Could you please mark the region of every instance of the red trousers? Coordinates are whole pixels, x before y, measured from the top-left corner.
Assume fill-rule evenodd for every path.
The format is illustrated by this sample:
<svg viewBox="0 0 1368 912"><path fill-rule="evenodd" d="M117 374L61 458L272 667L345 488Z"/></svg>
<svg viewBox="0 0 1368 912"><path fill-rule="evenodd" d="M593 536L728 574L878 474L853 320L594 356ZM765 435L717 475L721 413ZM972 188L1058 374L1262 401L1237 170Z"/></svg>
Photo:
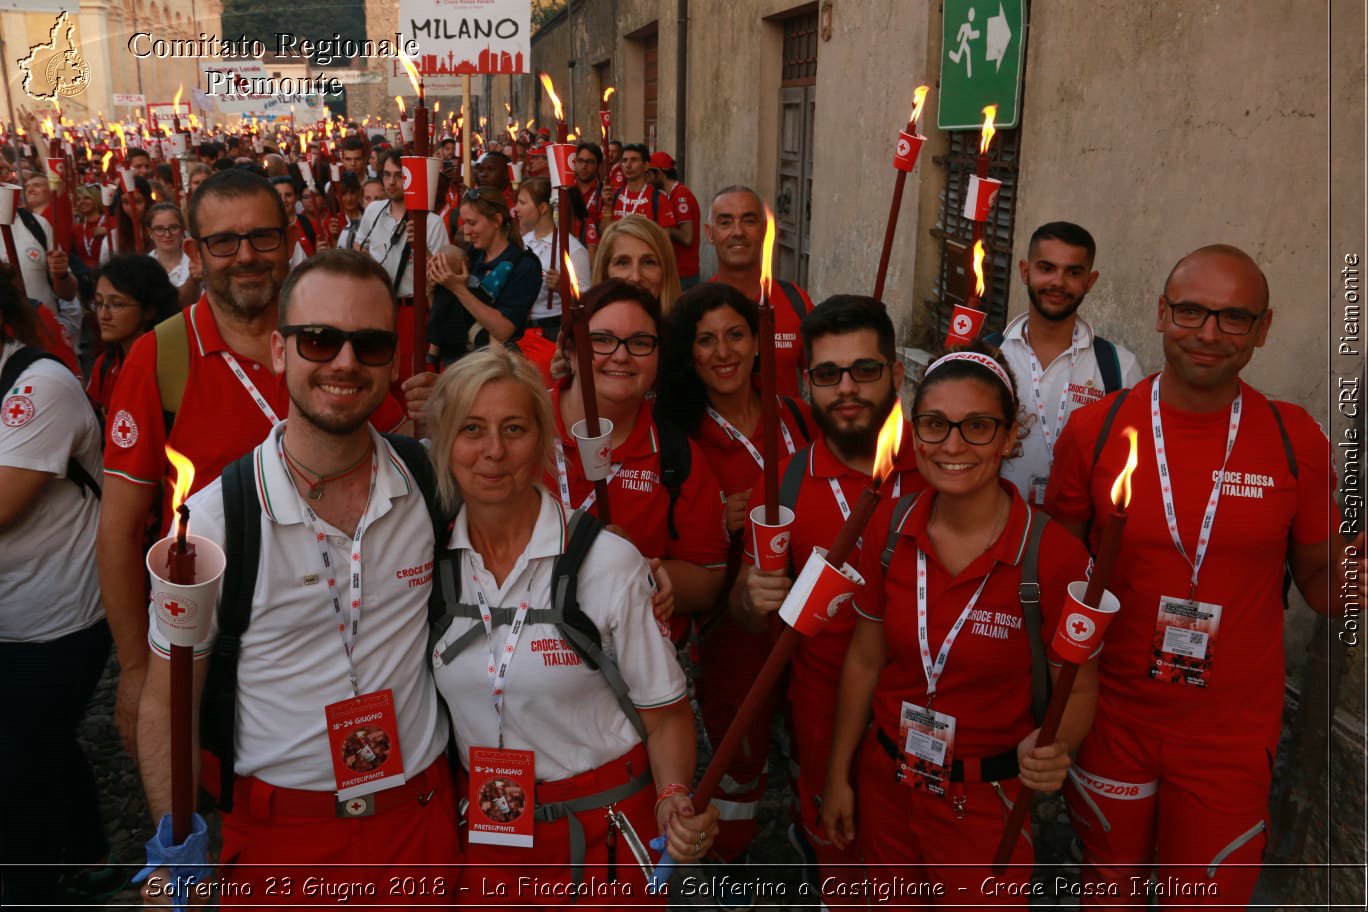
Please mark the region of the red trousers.
<svg viewBox="0 0 1368 912"><path fill-rule="evenodd" d="M893 904L908 906L960 905L1026 907L1034 855L1026 835L1018 840L1010 865L1002 877L995 877L990 867L1010 811L1007 801L1015 799L1019 781L1015 778L999 783L974 782L950 783L945 797L914 789L896 780L896 762L874 738L872 728L862 747L858 770L860 787L856 823L868 873L867 901L872 907ZM956 798L963 798L962 817L955 810Z"/></svg>
<svg viewBox="0 0 1368 912"><path fill-rule="evenodd" d="M233 812L223 815L220 867L222 905L244 907L290 905L302 908L336 908L340 905L439 905L460 901L461 858L453 788L445 758L441 758L419 776L424 786L422 795L371 816L344 819L333 816L287 816L272 809L301 794L292 790L277 789L256 779L240 780ZM331 795L316 795L325 802Z"/></svg>
<svg viewBox="0 0 1368 912"><path fill-rule="evenodd" d="M648 894L643 873L623 838L616 836L615 863L610 866L609 827L604 807L574 813L584 833L585 857L580 883L576 885L571 866L571 828L568 818L536 822L533 848L522 848L481 844L467 844L463 886L467 888L460 901L463 906L493 909L542 909L573 905L576 910L592 910L617 906L664 907L666 896ZM538 808L599 793L622 785L650 771L646 748L639 745L624 756L573 778L537 784L536 803ZM658 835L654 812L655 787L650 783L614 806L627 816L643 844Z"/></svg>
<svg viewBox="0 0 1368 912"><path fill-rule="evenodd" d="M1268 828L1267 804L1271 783L1272 751L1261 745L1221 743L1198 747L1148 735L1101 711L1082 746L1065 792L1071 819L1084 847L1083 908L1120 907L1145 908L1149 895L1157 895L1160 907L1181 909L1212 905L1244 907L1252 899Z"/></svg>

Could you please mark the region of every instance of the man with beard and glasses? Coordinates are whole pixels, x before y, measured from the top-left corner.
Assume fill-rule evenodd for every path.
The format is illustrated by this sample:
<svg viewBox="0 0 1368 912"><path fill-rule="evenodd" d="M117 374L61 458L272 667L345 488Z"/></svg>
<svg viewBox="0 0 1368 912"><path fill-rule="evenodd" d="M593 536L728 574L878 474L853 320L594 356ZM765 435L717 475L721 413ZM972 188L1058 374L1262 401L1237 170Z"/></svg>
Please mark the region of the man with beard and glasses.
<svg viewBox="0 0 1368 912"><path fill-rule="evenodd" d="M879 432L890 411L896 407L905 369L896 356L894 328L883 304L868 296L834 295L805 315L800 330L808 367L806 374L813 417L823 436L781 463L781 502L795 511L795 522L791 532L789 573L754 570L754 553L748 536L745 560L732 593L732 606L739 619L753 627L769 623L814 548L829 548L854 503L870 482ZM837 685L856 618L848 609L830 620L819 635L801 638L792 663L788 699L792 714L800 822L790 829L790 840L808 857L810 880L819 866L827 905L840 903L840 895L859 895L839 888L864 877L858 848L837 849L820 826L821 791L825 787L827 758L835 725ZM895 460L894 472L881 488L892 499L924 488L910 445L904 445ZM763 484L751 492L751 508L765 504ZM904 427L904 441L914 440L910 427ZM856 566L859 547L849 559Z"/></svg>
<svg viewBox="0 0 1368 912"><path fill-rule="evenodd" d="M281 883L315 877L341 884L418 878L424 887L406 894L407 904L450 903L460 856L452 778L443 757L449 733L426 658L427 613L435 532L420 480L393 444L369 425L397 371L396 301L384 269L360 252L333 250L321 253L291 273L280 292L279 325L268 337L271 362L288 393L287 417L231 469L239 483L258 493L259 515L242 508L242 522L259 524L260 538L247 624L236 657L231 797L221 793L223 902L282 903L299 902ZM150 625L152 654L138 716L140 770L152 818L165 824L171 805L169 728L170 645L154 622ZM238 503L225 472L188 501L196 533L224 546L231 566L251 560L225 531L227 502ZM205 671L216 638L242 602L224 595L205 642L196 648L195 705L207 689L233 686ZM169 873L159 868L148 880L144 896L163 896ZM229 695L214 689L209 705L222 705Z"/></svg>
<svg viewBox="0 0 1368 912"><path fill-rule="evenodd" d="M1090 233L1074 223L1050 222L1036 229L1030 239L1027 256L1018 266L1030 300L1029 310L1009 323L1000 337L986 339L998 345L1019 386L1028 429L1021 439L1022 456L1003 461L1001 475L1013 483L1030 505L1042 505L1053 459L1054 444L1073 411L1123 387L1133 386L1143 375L1133 352L1095 334L1090 324L1076 313L1099 275L1093 268L1096 246Z"/></svg>
<svg viewBox="0 0 1368 912"><path fill-rule="evenodd" d="M147 666L146 574L143 566L144 529L161 493L161 529L169 528L170 485L175 475L164 451L168 443L195 464L194 492L216 479L225 466L263 440L288 402L284 380L272 368L270 341L277 322L277 298L288 269L289 248L285 242L286 219L281 200L266 179L233 168L207 178L191 199L188 220L194 243L189 252L203 272L204 293L200 300L140 338L129 352L111 397L105 451L105 481L96 550L102 596L121 666L115 718L126 747L133 753L138 695ZM409 415L418 415L435 378L429 374L408 380L404 388ZM405 407L389 397L371 417L377 428L392 431L405 423Z"/></svg>

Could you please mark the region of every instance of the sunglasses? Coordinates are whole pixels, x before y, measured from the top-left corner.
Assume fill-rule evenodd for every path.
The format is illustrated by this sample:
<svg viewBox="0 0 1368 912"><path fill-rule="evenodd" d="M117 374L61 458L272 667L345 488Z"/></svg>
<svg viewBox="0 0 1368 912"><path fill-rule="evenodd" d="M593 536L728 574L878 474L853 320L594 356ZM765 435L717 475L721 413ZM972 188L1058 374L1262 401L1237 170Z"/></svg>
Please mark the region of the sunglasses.
<svg viewBox="0 0 1368 912"><path fill-rule="evenodd" d="M374 367L389 365L394 359L399 337L396 332L372 329L346 331L326 325L310 324L306 325L283 325L278 328L283 337L295 336L297 353L306 360L318 363L327 363L336 358L346 343L350 342L355 356L361 364Z"/></svg>

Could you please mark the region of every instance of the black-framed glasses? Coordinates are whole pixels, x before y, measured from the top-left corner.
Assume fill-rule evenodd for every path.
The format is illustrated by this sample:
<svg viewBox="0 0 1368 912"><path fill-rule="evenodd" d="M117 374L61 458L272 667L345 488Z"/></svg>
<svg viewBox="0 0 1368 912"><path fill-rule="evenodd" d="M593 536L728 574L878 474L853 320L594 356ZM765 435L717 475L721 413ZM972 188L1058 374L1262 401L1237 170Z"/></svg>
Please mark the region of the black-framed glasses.
<svg viewBox="0 0 1368 912"><path fill-rule="evenodd" d="M923 443L938 444L948 439L950 432L954 429L958 429L961 437L966 443L973 445L984 445L992 443L1001 427L1010 424L1004 419L988 416L971 416L960 421L951 421L942 416L934 414L921 414L913 417L912 422L915 434Z"/></svg>
<svg viewBox="0 0 1368 912"><path fill-rule="evenodd" d="M181 232L185 229L179 225L169 225L167 226L150 226L149 230L152 234L161 235L169 235ZM234 252L237 251L235 246Z"/></svg>
<svg viewBox="0 0 1368 912"><path fill-rule="evenodd" d="M822 363L810 368L806 372L811 384L818 387L838 386L847 372L856 383L871 383L880 379L888 362L870 359L861 359L848 366L840 366L829 363Z"/></svg>
<svg viewBox="0 0 1368 912"><path fill-rule="evenodd" d="M1164 297L1165 303L1169 309L1174 324L1180 327L1192 329L1201 329L1210 317L1215 317L1219 331L1231 335L1246 335L1250 333L1263 315L1263 312L1256 314L1239 308L1213 309L1190 302L1173 302Z"/></svg>
<svg viewBox="0 0 1368 912"><path fill-rule="evenodd" d="M374 367L389 365L395 356L399 338L396 332L373 329L346 331L324 324L300 324L296 325L282 325L277 329L284 337L296 337L296 349L299 356L311 362L326 363L336 358L344 345L350 342L355 356L361 364Z"/></svg>
<svg viewBox="0 0 1368 912"><path fill-rule="evenodd" d="M283 228L260 228L245 234L226 232L213 234L200 239L208 251L213 256L226 257L236 255L243 240L247 240L253 249L258 252L270 252L279 248L284 241L286 233Z"/></svg>
<svg viewBox="0 0 1368 912"><path fill-rule="evenodd" d="M657 336L646 333L637 333L625 339L610 333L602 332L594 332L589 335L591 350L596 354L602 356L611 356L622 346L626 346L629 355L636 357L646 357L656 350L659 340Z"/></svg>

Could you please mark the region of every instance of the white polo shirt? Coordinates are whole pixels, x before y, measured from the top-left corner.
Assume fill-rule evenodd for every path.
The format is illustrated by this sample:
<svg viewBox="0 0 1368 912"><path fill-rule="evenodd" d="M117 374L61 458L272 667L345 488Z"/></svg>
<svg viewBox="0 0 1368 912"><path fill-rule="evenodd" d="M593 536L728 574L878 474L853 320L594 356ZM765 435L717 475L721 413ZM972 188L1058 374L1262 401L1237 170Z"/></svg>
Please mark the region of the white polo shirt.
<svg viewBox="0 0 1368 912"><path fill-rule="evenodd" d="M1013 483L1024 498L1035 505L1043 505L1044 487L1053 461L1053 445L1073 411L1104 397L1106 393L1102 375L1093 346L1094 332L1089 323L1081 317L1076 318L1070 347L1047 366L1042 366L1038 388L1033 382L1032 354L1026 334L1027 314L1021 314L1004 329L1001 349L1017 384L1021 406L1027 417L1021 457L1002 461L1001 475ZM1135 354L1114 342L1116 348L1122 386L1132 387L1143 376ZM1063 415L1060 421L1061 399L1063 403Z"/></svg>
<svg viewBox="0 0 1368 912"><path fill-rule="evenodd" d="M598 767L629 752L640 740L601 672L589 669L553 624L526 624L507 672L502 710L504 748L536 751L535 768L537 781L557 781ZM646 561L628 541L606 531L599 533L578 574L580 606L599 630L605 652L616 659L636 707L648 709L670 705L685 697L685 679L670 641L662 637L653 617L651 574ZM531 540L500 588L470 543L465 508L457 516L450 547L460 549L461 601L475 603L474 586L480 585L490 606L516 608L530 593L532 610L551 608L552 566L564 547L566 515L558 499L539 486L541 506ZM462 763L468 766L469 747L498 745L499 728L488 670L489 638L480 635L448 665L440 665L440 651L482 620L456 619L434 650L436 684L451 711ZM495 650L503 649L509 626L494 627Z"/></svg>
<svg viewBox="0 0 1368 912"><path fill-rule="evenodd" d="M323 707L352 697L348 667L316 541L307 522L300 497L275 443L286 426L282 421L254 451L255 482L262 507L260 559L251 621L242 641L239 659L235 756L236 772L281 787L320 791L336 791ZM380 461L375 490L363 517L361 611L352 653L362 694L392 688L406 776L415 776L439 757L448 742L445 715L439 708L426 655L433 537L431 521L418 486L381 436L370 430ZM225 538L220 478L189 499L190 531L222 544ZM351 537L321 522L333 567L349 568ZM157 628L154 609L150 606L149 642L158 655L169 656L169 645ZM334 576L343 605L351 603L350 574L344 570ZM217 628L214 624L207 641L196 649L196 658L206 657Z"/></svg>
<svg viewBox="0 0 1368 912"><path fill-rule="evenodd" d="M55 250L55 234L52 226L42 215L31 213L44 233L47 241L46 245L41 245L38 240L29 230L23 219L16 214L11 229L27 296L46 305L55 315L59 313L57 299L51 285L46 262L46 252ZM8 262L8 252L4 244L0 242L0 261Z"/></svg>
<svg viewBox="0 0 1368 912"><path fill-rule="evenodd" d="M522 237L525 247L535 253L541 262L543 271L553 269L551 257L554 232L541 239L535 238L535 232L528 232ZM534 321L561 316L559 297L554 307L548 303L549 290L544 280L529 315L529 319ZM578 239L571 235L569 244L571 261L576 274L582 283L587 281L591 267L588 251ZM556 271L563 271L562 264L555 264Z"/></svg>
<svg viewBox="0 0 1368 912"><path fill-rule="evenodd" d="M407 238L407 227L405 222L392 218L389 211L390 202L383 198L370 204L363 213L357 235L367 252L383 266L393 282ZM429 213L426 222L427 248L430 254L437 254L450 242L442 219L435 213ZM396 292L400 298L413 295L413 259L411 254Z"/></svg>
<svg viewBox="0 0 1368 912"><path fill-rule="evenodd" d="M100 502L93 494L67 479L68 462L73 458L95 479L103 479L100 425L79 381L62 363L43 359L27 368L10 388L0 391L0 466L43 472L56 476L41 489L33 503L15 523L0 528L0 642L46 642L90 627L103 618L93 550ZM20 345L10 340L0 347L0 370Z"/></svg>

